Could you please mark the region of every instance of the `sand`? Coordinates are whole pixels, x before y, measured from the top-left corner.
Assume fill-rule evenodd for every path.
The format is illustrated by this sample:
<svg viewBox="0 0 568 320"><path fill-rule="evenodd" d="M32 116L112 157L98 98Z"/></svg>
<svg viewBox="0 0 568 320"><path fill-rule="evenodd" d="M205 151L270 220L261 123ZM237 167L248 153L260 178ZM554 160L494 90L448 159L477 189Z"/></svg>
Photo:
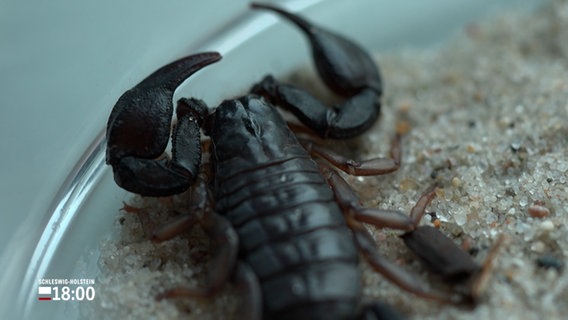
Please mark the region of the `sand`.
<svg viewBox="0 0 568 320"><path fill-rule="evenodd" d="M384 176L348 179L368 205L408 212L420 194L435 183L442 187L427 211L435 212L441 223L440 229L457 243L468 247L476 260L481 263L498 236L506 234L506 240L495 261L491 279L479 305L473 309L441 304L415 297L390 283L363 263L364 277L363 302L382 300L395 305L411 319L568 319L568 276L566 269L568 250L568 1L557 0L533 13L510 11L468 26L458 35L434 48L414 48L378 53L377 58L385 80L383 117L369 133L352 141L335 143L335 147L359 158L369 158L387 154L390 136L398 129L409 127L403 139L403 166L395 173ZM82 313L87 318L130 319L229 319L238 300L231 286L210 303L179 299L157 302L153 298L164 289L180 285L195 286L203 285L209 259L208 243L199 227L171 241L155 245L146 239L138 216L123 212L117 214L115 234L102 242L96 302L86 305ZM379 244L380 252L435 287L441 280L432 276L398 238L399 231L369 228ZM159 200L133 198L130 203L135 206L147 206L155 222L146 226L154 227L181 214L185 210L183 197ZM428 217L421 224L432 224Z"/></svg>

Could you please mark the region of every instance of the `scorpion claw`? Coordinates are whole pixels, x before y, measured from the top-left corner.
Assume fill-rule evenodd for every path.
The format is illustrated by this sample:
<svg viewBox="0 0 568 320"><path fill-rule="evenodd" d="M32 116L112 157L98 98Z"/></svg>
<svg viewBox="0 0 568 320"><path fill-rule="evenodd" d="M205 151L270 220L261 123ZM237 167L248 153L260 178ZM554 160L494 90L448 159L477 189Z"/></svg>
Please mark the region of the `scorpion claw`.
<svg viewBox="0 0 568 320"><path fill-rule="evenodd" d="M375 64L369 54L358 45L352 41L338 34L328 31L313 24L301 17L269 4L259 3L252 3L251 6L253 8L270 10L279 14L295 24L305 33L308 38L312 48L312 52L316 67L321 77L332 90L340 95L351 96L358 93L365 88L370 88L380 95L382 91L382 83L380 75Z"/></svg>
<svg viewBox="0 0 568 320"><path fill-rule="evenodd" d="M202 53L193 54L177 60L164 66L157 70L142 81L135 87L146 87L144 88L160 87L164 88L172 92L190 76L204 67L221 59L221 55L217 52L204 52Z"/></svg>
<svg viewBox="0 0 568 320"><path fill-rule="evenodd" d="M207 52L184 57L157 70L133 88L124 93L119 99L112 110L107 126L107 149L106 160L113 168L115 180L118 185L129 191L148 196L164 196L182 192L188 188L197 172L201 156L199 123L204 116L204 103L185 103L192 111L178 111L178 122L173 132L172 159L155 160L162 155L168 143L173 112L172 100L175 89L190 76L205 66L219 60L221 56L215 52Z"/></svg>
<svg viewBox="0 0 568 320"><path fill-rule="evenodd" d="M381 105L379 99L382 93L382 83L379 70L368 53L352 41L342 36L314 25L301 17L269 4L252 3L252 8L265 9L273 11L288 19L299 27L306 35L311 45L313 58L319 75L330 89L338 94L349 98L343 104L334 109L330 109L304 91L289 85L280 84L271 79L266 78L254 87L251 92L264 96L275 104L282 106L297 116L300 121L317 132L323 137L342 138L348 138L359 134L369 128L378 117Z"/></svg>

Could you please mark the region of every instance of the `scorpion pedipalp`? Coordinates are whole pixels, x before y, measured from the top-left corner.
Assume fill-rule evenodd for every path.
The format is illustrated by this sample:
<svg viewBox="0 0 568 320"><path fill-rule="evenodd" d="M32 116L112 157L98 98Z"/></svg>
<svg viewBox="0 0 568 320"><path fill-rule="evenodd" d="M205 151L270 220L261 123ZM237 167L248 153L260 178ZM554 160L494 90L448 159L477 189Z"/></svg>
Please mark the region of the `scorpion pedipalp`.
<svg viewBox="0 0 568 320"><path fill-rule="evenodd" d="M157 70L133 88L127 91L119 98L112 111L107 126L107 147L106 162L113 167L114 177L118 185L129 191L147 196L165 196L182 192L188 188L196 175L201 159L199 117L195 115L203 112L204 108L202 103L195 101L182 103L195 112L184 111L178 113L178 122L173 132L172 160L161 157L168 143L173 112L173 94L177 87L191 75L207 65L219 60L221 56L214 51L186 56Z"/></svg>
<svg viewBox="0 0 568 320"><path fill-rule="evenodd" d="M305 125L313 130L322 137L339 138L349 138L359 134L368 129L375 121L379 115L381 106L380 99L382 92L382 81L378 68L369 54L357 44L347 38L314 25L301 17L274 6L267 4L253 3L251 7L274 11L298 26L308 38L312 51L313 59L319 75L329 88L338 94L349 98L336 108L329 108L312 96L303 90L290 85L277 82L272 76L268 76L253 87L252 92L263 95L275 104L281 106L294 114Z"/></svg>

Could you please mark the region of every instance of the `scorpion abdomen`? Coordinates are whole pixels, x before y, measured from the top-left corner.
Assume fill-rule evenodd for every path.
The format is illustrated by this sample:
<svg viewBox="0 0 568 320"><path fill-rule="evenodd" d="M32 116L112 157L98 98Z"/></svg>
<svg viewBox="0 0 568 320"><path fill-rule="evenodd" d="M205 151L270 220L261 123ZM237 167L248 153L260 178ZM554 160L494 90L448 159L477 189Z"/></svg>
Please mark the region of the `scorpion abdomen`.
<svg viewBox="0 0 568 320"><path fill-rule="evenodd" d="M212 141L212 163L215 173L215 192L216 210L231 222L239 235L241 258L249 264L259 280L262 292L265 319L350 319L355 314L360 292L360 272L358 268L358 254L351 233L324 177L320 174L318 166L301 146L278 112L263 100L250 95L239 100L223 103L216 111L212 119L217 125L222 122L226 126L234 125L236 130L230 130L226 127L218 131L214 129L210 133ZM243 127L242 123L250 123L249 128ZM229 131L231 136L219 137Z"/></svg>

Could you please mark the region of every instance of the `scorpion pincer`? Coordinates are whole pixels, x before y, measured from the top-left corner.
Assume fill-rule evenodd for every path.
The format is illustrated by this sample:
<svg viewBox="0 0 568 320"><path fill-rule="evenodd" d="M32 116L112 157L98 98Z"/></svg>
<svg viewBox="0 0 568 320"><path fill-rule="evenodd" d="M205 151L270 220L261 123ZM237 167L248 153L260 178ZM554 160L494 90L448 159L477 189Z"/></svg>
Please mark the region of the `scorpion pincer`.
<svg viewBox="0 0 568 320"><path fill-rule="evenodd" d="M198 99L181 99L176 109L177 121L172 132L172 157L162 156L169 140L173 109L172 100L175 89L195 72L222 58L218 53L208 52L191 55L173 62L159 69L121 96L110 115L107 128L107 163L112 166L116 183L124 189L145 196L167 196L180 193L191 187L192 198L201 214L189 213L189 220L199 223L212 239L214 269L211 273L208 287L199 289L180 287L161 293L160 298L183 297L212 297L227 283L232 280L242 292L242 319L396 319L401 314L383 303L359 308L361 274L358 265L359 251L372 267L399 286L420 296L446 302L457 302L455 295L433 290L377 253L375 242L363 226L362 222L412 232L435 194L432 190L423 194L409 215L396 211L363 208L355 194L333 167L354 175L376 175L395 171L401 163L400 136L393 137L389 157L358 161L348 159L309 142L299 140L274 106L280 106L296 116L305 127L322 137L346 138L361 134L379 117L382 86L378 69L366 52L348 39L315 26L302 18L266 4L252 4L254 8L273 10L296 24L308 37L320 76L331 89L347 98L343 104L330 109L301 89L277 81L269 75L253 87L251 94L223 102L212 111ZM208 174L201 176L201 130L210 140ZM153 237L163 240L178 234L186 227L165 227ZM325 160L326 166L314 161L312 156Z"/></svg>

